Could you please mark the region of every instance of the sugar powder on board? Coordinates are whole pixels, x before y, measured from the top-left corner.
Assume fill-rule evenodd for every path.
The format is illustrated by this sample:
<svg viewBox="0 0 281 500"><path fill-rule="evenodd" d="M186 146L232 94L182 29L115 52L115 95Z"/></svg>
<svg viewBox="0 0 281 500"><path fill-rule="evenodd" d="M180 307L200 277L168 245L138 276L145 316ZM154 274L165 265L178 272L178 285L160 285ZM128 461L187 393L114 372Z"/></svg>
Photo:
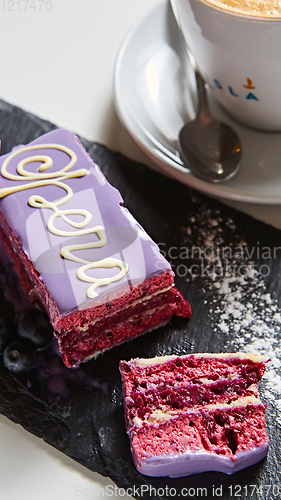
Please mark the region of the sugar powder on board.
<svg viewBox="0 0 281 500"><path fill-rule="evenodd" d="M209 312L214 330L225 336L226 351L254 352L265 355L269 360L263 382L263 395L277 410L281 410L281 353L280 342L281 312L277 300L269 294L266 288L265 278L271 270L259 257L275 258L273 250L267 247L259 247L259 241L255 248L250 248L239 232L233 219L223 217L220 209L210 209L203 203L195 216L190 217L183 231L184 243L189 250L191 264L187 280L193 280L200 276L204 281L204 288L212 292L212 300L209 304ZM191 201L198 204L196 196Z"/></svg>

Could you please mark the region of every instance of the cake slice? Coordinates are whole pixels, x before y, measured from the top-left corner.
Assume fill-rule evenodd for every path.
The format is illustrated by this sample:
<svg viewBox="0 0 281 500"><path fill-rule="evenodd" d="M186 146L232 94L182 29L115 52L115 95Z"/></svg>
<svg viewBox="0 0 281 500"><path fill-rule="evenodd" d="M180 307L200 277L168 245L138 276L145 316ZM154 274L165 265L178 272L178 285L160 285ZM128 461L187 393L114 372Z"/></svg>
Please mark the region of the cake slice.
<svg viewBox="0 0 281 500"><path fill-rule="evenodd" d="M230 474L256 463L266 456L268 449L268 438L266 433L264 412L266 407L260 401L257 384L264 374L266 359L262 356L237 353L235 354L195 354L183 356L167 356L148 359L136 359L120 362L120 371L122 376L126 425L130 439L133 458L137 470L145 475L177 477L207 471L217 471Z"/></svg>
<svg viewBox="0 0 281 500"><path fill-rule="evenodd" d="M40 137L27 145L14 148L11 153L0 158L0 221L2 241L12 261L22 289L29 299L42 305L50 317L64 362L70 368L116 345L167 323L174 314L190 318L191 312L190 306L174 286L173 273L169 264L160 253L158 248L124 206L120 193L108 183L101 171L86 152L76 135L64 130L56 130Z"/></svg>

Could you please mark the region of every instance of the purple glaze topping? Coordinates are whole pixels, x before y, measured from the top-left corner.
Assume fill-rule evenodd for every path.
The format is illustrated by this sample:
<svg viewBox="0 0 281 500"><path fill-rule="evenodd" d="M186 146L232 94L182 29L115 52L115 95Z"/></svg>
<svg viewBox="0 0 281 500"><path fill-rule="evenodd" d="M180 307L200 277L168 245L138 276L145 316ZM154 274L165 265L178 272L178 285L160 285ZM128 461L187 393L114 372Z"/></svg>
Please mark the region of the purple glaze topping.
<svg viewBox="0 0 281 500"><path fill-rule="evenodd" d="M210 471L215 471L228 474L232 474L240 470L255 464L265 458L268 452L269 445L267 443L249 450L241 451L236 454L236 461L232 460L231 457L220 456L210 452L202 451L188 451L183 454L168 455L148 458L139 464L136 457L134 457L135 465L139 472L145 475L153 477L169 476L174 478Z"/></svg>
<svg viewBox="0 0 281 500"><path fill-rule="evenodd" d="M17 147L8 155L2 156L0 160L1 180L0 189L17 187L34 182L30 178L22 176L17 180L6 178L3 166L5 160L15 152L19 153L10 159L7 169L8 173L18 176L17 167L21 161L34 156L43 155L52 159L53 165L41 174L42 179L45 173L59 172L69 164L70 157L65 151L45 146L52 144L67 147L77 156L77 161L69 171L88 170L81 176L61 181L73 191L71 198L58 207L61 210L85 210L93 216L84 229L102 226L105 230L107 242L101 247L72 251L73 255L87 262L93 263L106 259L114 258L126 263L128 270L122 278L107 284L100 285L95 289L96 297L88 298L87 292L91 283L84 281L77 277L77 271L83 264L61 257L61 249L66 246L86 244L98 240L97 234L93 233L74 236L79 230L72 227L60 217L56 218L54 224L61 231L71 231L73 235L63 236L54 234L47 229L47 224L55 210L48 208L37 208L30 206L29 200L34 195L42 197L50 203L56 203L67 195L66 191L53 183L5 195L0 198L0 209L14 233L20 240L24 251L33 263L53 298L62 316L88 306L94 301L105 300L108 294L122 289L128 292L128 285L138 285L146 279L162 272L171 272L171 267L161 254L157 246L148 236L123 205L123 201L119 192L108 183L98 167L88 155L75 135L65 130L56 130L40 137L26 146ZM89 270L85 273L93 279L116 276L121 269L114 267L108 268L100 267ZM40 175L39 168L43 164L42 160L23 163L25 171ZM84 216L71 214L69 218L77 224L84 220ZM43 147L26 151L27 147L39 145Z"/></svg>

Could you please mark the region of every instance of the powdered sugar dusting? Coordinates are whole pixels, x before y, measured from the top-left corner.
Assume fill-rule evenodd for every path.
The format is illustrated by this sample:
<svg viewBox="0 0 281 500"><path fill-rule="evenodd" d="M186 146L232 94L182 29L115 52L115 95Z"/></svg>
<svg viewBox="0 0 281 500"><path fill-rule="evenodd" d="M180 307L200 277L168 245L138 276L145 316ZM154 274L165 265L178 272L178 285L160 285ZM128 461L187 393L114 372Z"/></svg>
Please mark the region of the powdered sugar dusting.
<svg viewBox="0 0 281 500"><path fill-rule="evenodd" d="M242 284L232 280L227 293L225 293L225 283L218 289L219 295L217 299L216 307L214 311L217 317L218 321L214 329L220 329L222 333L228 334L227 347L231 346L245 352L256 352L264 355L270 359L267 369L264 376L266 390L275 392L281 396L281 380L280 376L281 360L281 351L279 338L280 332L280 313L278 313L278 304L266 291L264 281L261 276L257 275L255 277L249 278ZM237 300L237 293L242 300L245 296L249 302L245 303ZM270 393L266 393L266 396L272 397Z"/></svg>
<svg viewBox="0 0 281 500"><path fill-rule="evenodd" d="M204 289L208 291L208 297L211 297L209 312L214 331L225 337L225 350L229 352L233 351L252 352L264 355L269 359L263 381L263 396L275 406L277 410L281 410L281 350L280 343L281 313L277 300L269 294L266 288L265 279L270 272L270 260L275 258L274 249L260 246L258 241L256 248L250 248L242 237L238 233L235 222L229 217L226 222L220 211L204 208L194 217L190 218L188 225L183 229L184 235L184 240L187 245L197 245L193 257L199 271L194 274L195 266L190 273L189 280L194 280L199 277L204 279Z"/></svg>

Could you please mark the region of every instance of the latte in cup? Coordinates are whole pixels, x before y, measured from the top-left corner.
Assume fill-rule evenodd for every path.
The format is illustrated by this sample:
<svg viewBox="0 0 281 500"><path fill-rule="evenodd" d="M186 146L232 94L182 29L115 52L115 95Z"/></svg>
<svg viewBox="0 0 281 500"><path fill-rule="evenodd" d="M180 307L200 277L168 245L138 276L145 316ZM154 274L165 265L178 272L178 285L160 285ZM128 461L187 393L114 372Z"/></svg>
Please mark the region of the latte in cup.
<svg viewBox="0 0 281 500"><path fill-rule="evenodd" d="M208 84L210 92L232 118L247 126L262 130L281 132L281 66L280 62L281 32L281 0L170 0L177 21L186 43L196 62L199 70Z"/></svg>
<svg viewBox="0 0 281 500"><path fill-rule="evenodd" d="M281 2L278 0L204 0L216 7L230 11L238 14L258 17L269 18L281 18Z"/></svg>

